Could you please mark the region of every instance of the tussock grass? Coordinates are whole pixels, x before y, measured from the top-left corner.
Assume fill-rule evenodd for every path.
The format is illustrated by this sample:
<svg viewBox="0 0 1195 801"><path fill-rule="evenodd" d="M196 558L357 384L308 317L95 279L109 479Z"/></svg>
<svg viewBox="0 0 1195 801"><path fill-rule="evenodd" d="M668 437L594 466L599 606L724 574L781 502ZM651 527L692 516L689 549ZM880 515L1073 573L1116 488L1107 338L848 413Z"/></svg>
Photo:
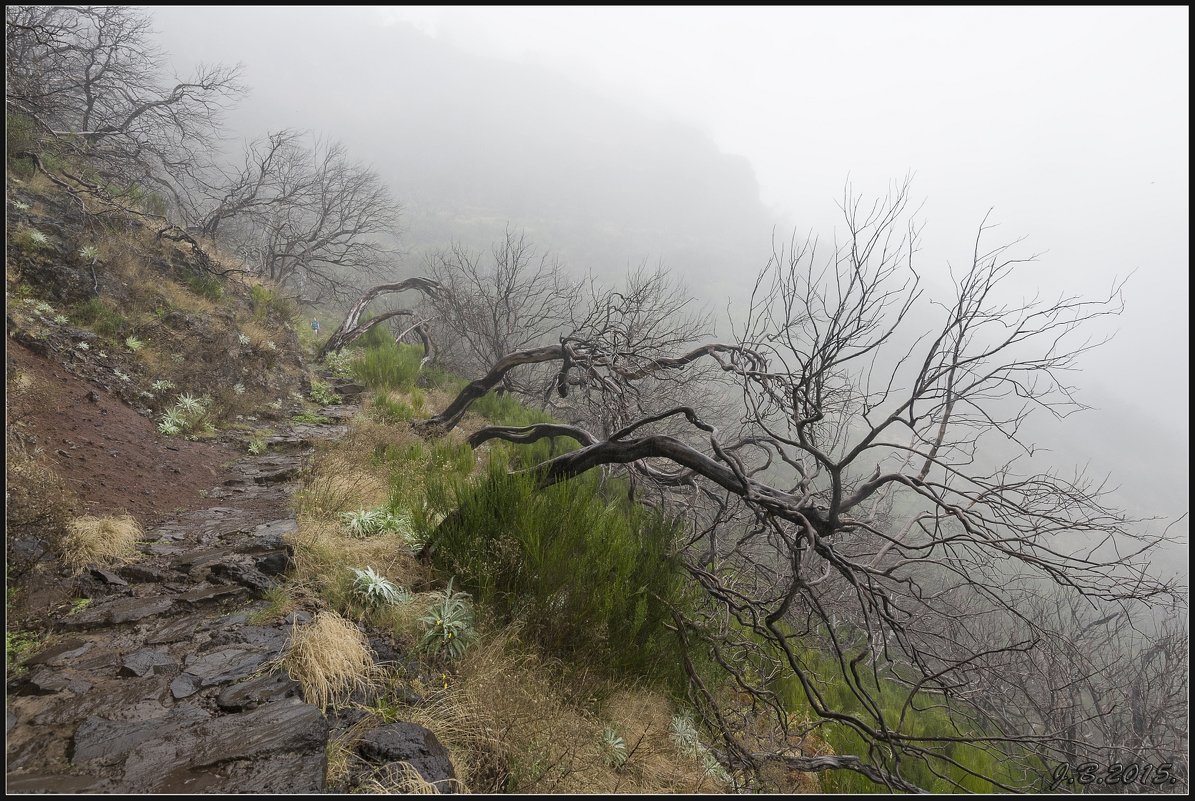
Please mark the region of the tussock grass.
<svg viewBox="0 0 1195 801"><path fill-rule="evenodd" d="M361 792L373 794L440 794L441 790L436 784L429 782L408 762L394 762L379 768L358 788ZM445 781L449 784L460 784L451 780Z"/></svg>
<svg viewBox="0 0 1195 801"><path fill-rule="evenodd" d="M421 630L416 621L430 602L433 592L414 595L408 604L368 606L353 589L354 574L351 569L370 567L398 586L406 588L427 583L431 578L429 569L417 561L398 534L386 534L364 539L350 536L337 519L299 517L299 531L290 538L294 549L295 568L290 586L303 588L308 594L320 596L333 608L350 619L365 620L411 639Z"/></svg>
<svg viewBox="0 0 1195 801"><path fill-rule="evenodd" d="M326 610L317 613L309 624L293 627L291 637L284 651L281 665L302 688L305 700L323 709L348 697L354 690L371 688L374 684L378 673L364 633L354 624L332 611Z"/></svg>
<svg viewBox="0 0 1195 801"><path fill-rule="evenodd" d="M663 695L644 689L620 690L604 718L597 698L612 694L610 685L563 672L561 663L544 658L520 643L516 629L489 634L461 660L459 674L449 681L449 686L420 705L402 709L403 718L431 729L448 749L461 782L472 792L561 793L593 793L720 792L724 789L705 774L700 764L677 753L669 738L668 728L673 710ZM613 724L625 737L629 756L620 768L613 768L604 757L602 731Z"/></svg>
<svg viewBox="0 0 1195 801"><path fill-rule="evenodd" d="M363 508L375 508L385 503L388 497L387 481L371 468L362 456L354 453L350 442L346 442L350 447L335 447L326 450L318 456L304 479L302 488L296 496L296 505L298 513L315 518L326 518L335 517L343 513Z"/></svg>
<svg viewBox="0 0 1195 801"><path fill-rule="evenodd" d="M62 545L63 561L70 567L78 571L89 564L109 564L132 560L137 556L136 543L144 535L141 527L131 515L101 517L86 516L75 519L69 524Z"/></svg>

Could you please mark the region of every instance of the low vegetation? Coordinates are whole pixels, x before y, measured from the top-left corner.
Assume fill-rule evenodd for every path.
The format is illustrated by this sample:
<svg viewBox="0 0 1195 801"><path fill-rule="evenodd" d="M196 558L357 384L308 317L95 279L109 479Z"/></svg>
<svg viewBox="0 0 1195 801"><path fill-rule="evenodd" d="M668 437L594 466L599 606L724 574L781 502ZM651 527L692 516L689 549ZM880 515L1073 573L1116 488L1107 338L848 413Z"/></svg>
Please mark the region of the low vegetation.
<svg viewBox="0 0 1195 801"><path fill-rule="evenodd" d="M89 515L75 519L68 526L62 545L62 555L64 563L73 569L80 570L86 566L112 564L134 559L137 555L136 544L145 536L140 526L132 516L128 515L98 517Z"/></svg>
<svg viewBox="0 0 1195 801"><path fill-rule="evenodd" d="M345 699L355 690L368 688L376 681L377 673L372 655L364 634L356 625L331 611L320 611L307 625L295 625L280 664L301 686L306 700L322 709Z"/></svg>

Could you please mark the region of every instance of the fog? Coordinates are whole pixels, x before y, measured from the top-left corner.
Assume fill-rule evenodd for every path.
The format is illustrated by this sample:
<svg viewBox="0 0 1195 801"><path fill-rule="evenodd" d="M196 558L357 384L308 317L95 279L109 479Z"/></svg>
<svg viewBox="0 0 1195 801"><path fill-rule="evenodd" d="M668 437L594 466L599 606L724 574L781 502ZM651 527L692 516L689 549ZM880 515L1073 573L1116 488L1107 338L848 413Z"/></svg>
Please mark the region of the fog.
<svg viewBox="0 0 1195 801"><path fill-rule="evenodd" d="M1185 9L525 9L247 9L173 8L153 10L163 46L181 72L197 61L243 62L251 95L228 117L234 139L284 127L305 128L345 142L355 156L376 166L405 206L403 270L415 273L421 251L457 240L481 247L510 223L577 270L613 276L638 263L665 263L717 309L733 303L769 257L773 237L833 232L845 183L873 197L910 172L924 230L918 265L930 290L945 286L947 265L967 262L979 223L991 209L991 243L1027 237L1019 253L1043 255L1018 275L1023 295L1105 294L1117 278L1128 277L1125 314L1092 336L1116 336L1084 359L1073 381L1093 411L1034 429L1055 444L1057 462L1086 464L1122 487L1115 498L1136 514L1176 518L1188 509L1189 10Z"/></svg>

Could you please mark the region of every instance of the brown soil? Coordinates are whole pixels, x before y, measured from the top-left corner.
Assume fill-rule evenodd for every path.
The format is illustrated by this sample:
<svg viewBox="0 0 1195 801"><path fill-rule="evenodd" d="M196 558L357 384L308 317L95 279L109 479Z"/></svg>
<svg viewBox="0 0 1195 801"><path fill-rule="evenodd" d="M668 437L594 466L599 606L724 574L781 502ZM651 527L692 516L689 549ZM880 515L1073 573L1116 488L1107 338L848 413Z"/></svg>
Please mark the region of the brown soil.
<svg viewBox="0 0 1195 801"><path fill-rule="evenodd" d="M153 525L175 513L208 505L201 492L217 484L224 465L239 456L234 451L214 443L191 442L158 434L154 422L136 412L106 390L70 374L59 365L39 356L8 338L7 357L9 370L25 377L27 390L10 405L9 429L43 451L45 461L64 479L87 513L99 514L128 512L145 526Z"/></svg>

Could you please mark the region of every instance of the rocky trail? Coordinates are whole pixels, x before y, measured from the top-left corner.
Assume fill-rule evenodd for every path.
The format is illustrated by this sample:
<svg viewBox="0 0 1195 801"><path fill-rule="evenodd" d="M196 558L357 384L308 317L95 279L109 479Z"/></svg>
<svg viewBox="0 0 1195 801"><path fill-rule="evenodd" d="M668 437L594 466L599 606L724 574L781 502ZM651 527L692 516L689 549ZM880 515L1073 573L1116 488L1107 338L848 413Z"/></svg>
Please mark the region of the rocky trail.
<svg viewBox="0 0 1195 801"><path fill-rule="evenodd" d="M318 440L342 436L355 406L335 406L320 411L333 422L323 425L291 424L270 440L269 453L240 459L229 467L221 485L206 493L213 506L181 514L147 531L139 561L108 569L91 568L81 580L90 603L56 622L50 646L26 659L21 675L9 681L7 703L7 789L11 792L312 792L324 789L329 723L318 708L304 702L297 684L275 667L293 624L306 622L308 614L296 611L280 623L258 624L255 614L269 606L263 595L282 580L292 558L285 537L298 526L290 506L301 466Z"/></svg>

